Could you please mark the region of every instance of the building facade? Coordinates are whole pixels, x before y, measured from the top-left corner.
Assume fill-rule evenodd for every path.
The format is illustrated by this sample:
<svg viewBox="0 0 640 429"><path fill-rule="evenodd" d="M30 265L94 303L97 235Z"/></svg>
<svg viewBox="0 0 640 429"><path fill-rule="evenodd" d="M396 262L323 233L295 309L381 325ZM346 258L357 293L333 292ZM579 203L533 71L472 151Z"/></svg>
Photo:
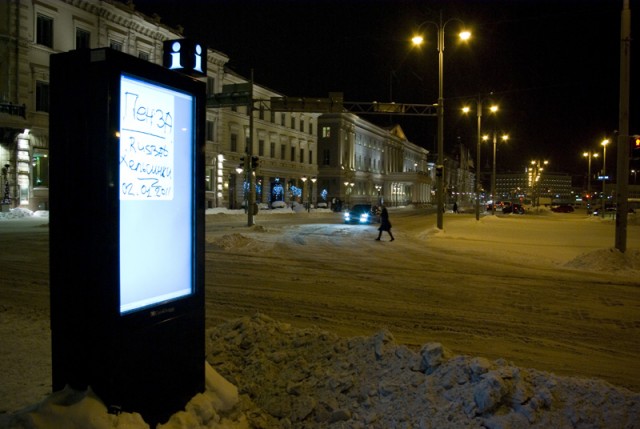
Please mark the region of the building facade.
<svg viewBox="0 0 640 429"><path fill-rule="evenodd" d="M136 11L134 4L108 0L14 0L0 3L0 83L0 165L2 169L0 194L3 209L20 206L34 210L48 209L49 189L49 55L77 49L111 48L157 64L162 63L164 41L183 38L182 29L174 29L162 24L159 16L149 17ZM246 177L237 168L248 147L252 147L252 154L261 158L257 172L258 202L301 199L302 178L317 176L317 113L272 113L263 101L280 94L254 84L252 107L207 108L205 136L206 142L206 207L240 207L246 196ZM225 54L208 48L206 82L208 95L221 92L225 85L249 81L224 67L229 60ZM69 190L69 200L81 203L83 197ZM246 142L251 134L254 140L252 146ZM249 130L250 121L254 123L253 135ZM249 120L249 111L253 116L253 121Z"/></svg>
<svg viewBox="0 0 640 429"><path fill-rule="evenodd" d="M532 175L531 169L527 169L524 173L504 173L496 175L496 200L501 200L516 201L521 200L534 205L543 204L550 204L553 202L575 202L576 196L572 187L572 179L569 174L544 171L537 175Z"/></svg>
<svg viewBox="0 0 640 429"><path fill-rule="evenodd" d="M427 161L428 151L408 141L401 128L397 126L390 129L381 128L351 113L324 113L318 120L318 146L319 150L318 169L318 201L350 205L361 203L379 204L383 202L388 205L424 204L431 203L435 171L434 166Z"/></svg>
<svg viewBox="0 0 640 429"><path fill-rule="evenodd" d="M270 110L269 99L283 95L259 85L253 85L251 106L207 107L205 133L206 207L240 208L246 203L249 179L243 166L243 159L253 156L259 157L255 173L256 201L269 207L274 201L319 203L334 198L357 201L386 200L392 204L426 203L431 200L432 169L427 164L426 151L409 142L399 128L385 130L351 114L325 115L323 128L337 126L332 134L341 136L339 151L325 136L323 157L335 151L333 157L319 159L318 124L320 113L300 112L275 112ZM163 41L182 38L182 30L164 26L158 16L150 17L136 11L134 4L108 0L42 0L37 2L17 0L0 3L3 19L0 20L0 55L8 60L0 63L0 157L3 207L25 207L33 210L48 209L49 189L49 57L53 54L72 50L109 47L157 64L162 64ZM225 68L229 58L223 53L208 48L206 81L208 95L221 93L225 85L247 83L248 79ZM84 197L69 190L70 200L80 203Z"/></svg>

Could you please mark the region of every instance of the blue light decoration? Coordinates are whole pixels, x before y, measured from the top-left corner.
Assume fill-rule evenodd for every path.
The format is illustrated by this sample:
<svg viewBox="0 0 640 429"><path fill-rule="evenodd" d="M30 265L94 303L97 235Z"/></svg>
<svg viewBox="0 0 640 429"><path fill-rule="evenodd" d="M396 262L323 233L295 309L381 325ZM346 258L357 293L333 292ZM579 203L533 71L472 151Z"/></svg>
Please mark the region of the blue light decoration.
<svg viewBox="0 0 640 429"><path fill-rule="evenodd" d="M328 196L328 192L327 189L323 189L320 194L323 201L327 201Z"/></svg>
<svg viewBox="0 0 640 429"><path fill-rule="evenodd" d="M284 199L284 189L282 185L278 181L278 179L276 179L276 183L273 185L272 190L273 201L283 201Z"/></svg>
<svg viewBox="0 0 640 429"><path fill-rule="evenodd" d="M290 187L290 191L293 197L301 197L302 193L302 189L295 186L296 185L291 185Z"/></svg>

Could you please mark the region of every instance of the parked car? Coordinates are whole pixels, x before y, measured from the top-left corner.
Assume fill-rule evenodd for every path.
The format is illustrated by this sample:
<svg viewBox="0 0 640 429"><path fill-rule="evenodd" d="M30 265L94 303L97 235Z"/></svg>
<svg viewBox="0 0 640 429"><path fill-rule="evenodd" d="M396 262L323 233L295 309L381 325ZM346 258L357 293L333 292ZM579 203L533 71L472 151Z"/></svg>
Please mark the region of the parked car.
<svg viewBox="0 0 640 429"><path fill-rule="evenodd" d="M563 213L569 213L574 212L574 207L568 204L562 204L551 208L552 212Z"/></svg>
<svg viewBox="0 0 640 429"><path fill-rule="evenodd" d="M345 211L343 215L345 223L356 224L368 224L380 221L379 212L370 204L356 204L351 208Z"/></svg>
<svg viewBox="0 0 640 429"><path fill-rule="evenodd" d="M511 213L518 214L522 214L526 213L524 208L521 204L517 203L512 203L514 204L509 204L504 206L502 210L502 213L506 214Z"/></svg>

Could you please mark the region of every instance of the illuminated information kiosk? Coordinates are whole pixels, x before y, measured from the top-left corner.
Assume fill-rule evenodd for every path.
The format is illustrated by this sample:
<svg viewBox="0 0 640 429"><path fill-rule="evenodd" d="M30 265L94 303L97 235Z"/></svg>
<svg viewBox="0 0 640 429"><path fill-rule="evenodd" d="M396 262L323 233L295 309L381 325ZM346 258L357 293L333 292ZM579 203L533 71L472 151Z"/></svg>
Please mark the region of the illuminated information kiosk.
<svg viewBox="0 0 640 429"><path fill-rule="evenodd" d="M148 423L159 423L183 408L193 395L204 390L204 325L203 260L204 219L203 128L205 87L204 83L142 60L106 48L57 54L51 57L51 123L50 234L52 359L54 392L68 386L83 390L90 386L112 411L140 412Z"/></svg>

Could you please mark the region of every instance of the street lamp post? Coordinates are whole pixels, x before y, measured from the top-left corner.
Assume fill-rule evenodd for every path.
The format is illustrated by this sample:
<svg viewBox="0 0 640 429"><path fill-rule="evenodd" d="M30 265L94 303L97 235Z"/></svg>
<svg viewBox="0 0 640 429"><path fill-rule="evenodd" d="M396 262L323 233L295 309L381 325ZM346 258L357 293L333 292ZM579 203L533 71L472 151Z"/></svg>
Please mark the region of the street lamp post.
<svg viewBox="0 0 640 429"><path fill-rule="evenodd" d="M529 176L529 183L533 194L532 203L534 206L539 207L540 203L539 199L540 197L540 189L541 175L544 168L542 165L548 165L549 161L532 160L530 163L533 167L530 167Z"/></svg>
<svg viewBox="0 0 640 429"><path fill-rule="evenodd" d="M479 220L480 216L480 176L481 154L480 156L482 137L481 130L483 102L482 98L478 97L476 101L477 127L477 142L476 165L475 195L476 200L475 209L476 220ZM488 109L493 113L497 112L499 106L493 105ZM469 107L464 107L462 112L467 113L470 111Z"/></svg>
<svg viewBox="0 0 640 429"><path fill-rule="evenodd" d="M600 155L597 153L593 153L592 151L588 151L583 153L583 156L588 158L588 167L587 188L587 194L588 198L591 198L591 169L592 157L596 158Z"/></svg>
<svg viewBox="0 0 640 429"><path fill-rule="evenodd" d="M303 188L302 203L304 207L305 202L305 198L306 199L308 203L308 195L307 182L307 178L306 176L302 176L301 179L303 183Z"/></svg>
<svg viewBox="0 0 640 429"><path fill-rule="evenodd" d="M605 190L606 184L606 149L608 144L610 140L606 139L601 142L601 144L603 147L603 158L602 181L602 208L601 210L603 219L605 216L605 207L607 199Z"/></svg>
<svg viewBox="0 0 640 429"><path fill-rule="evenodd" d="M493 158L492 169L491 188L492 210L492 215L496 214L495 213L496 195L496 170L497 148L497 134L494 130L493 137ZM502 141L506 142L510 138L506 134L501 136ZM482 140L487 141L490 137L487 135L482 136Z"/></svg>
<svg viewBox="0 0 640 429"><path fill-rule="evenodd" d="M312 184L310 186L311 189L308 200L308 210L309 214L310 212L311 203L314 202L315 203L316 196L315 191L315 184L317 180L317 178L316 177L312 177L311 180ZM312 196L313 194L313 198Z"/></svg>
<svg viewBox="0 0 640 429"><path fill-rule="evenodd" d="M443 90L444 58L443 54L444 48L444 33L446 25L450 22L455 21L464 24L461 20L453 18L443 22L441 11L440 16L439 23L431 21L426 21L420 24L418 30L425 24L430 24L435 26L438 32L437 47L439 55L439 67L438 71L439 81L438 99L437 106L438 127L437 134L438 167L443 168L444 160L444 101ZM444 199L444 174L437 177L437 229L443 229ZM468 40L472 34L468 31L463 31L459 34L460 40ZM412 42L416 45L420 45L424 39L420 36L414 36Z"/></svg>

